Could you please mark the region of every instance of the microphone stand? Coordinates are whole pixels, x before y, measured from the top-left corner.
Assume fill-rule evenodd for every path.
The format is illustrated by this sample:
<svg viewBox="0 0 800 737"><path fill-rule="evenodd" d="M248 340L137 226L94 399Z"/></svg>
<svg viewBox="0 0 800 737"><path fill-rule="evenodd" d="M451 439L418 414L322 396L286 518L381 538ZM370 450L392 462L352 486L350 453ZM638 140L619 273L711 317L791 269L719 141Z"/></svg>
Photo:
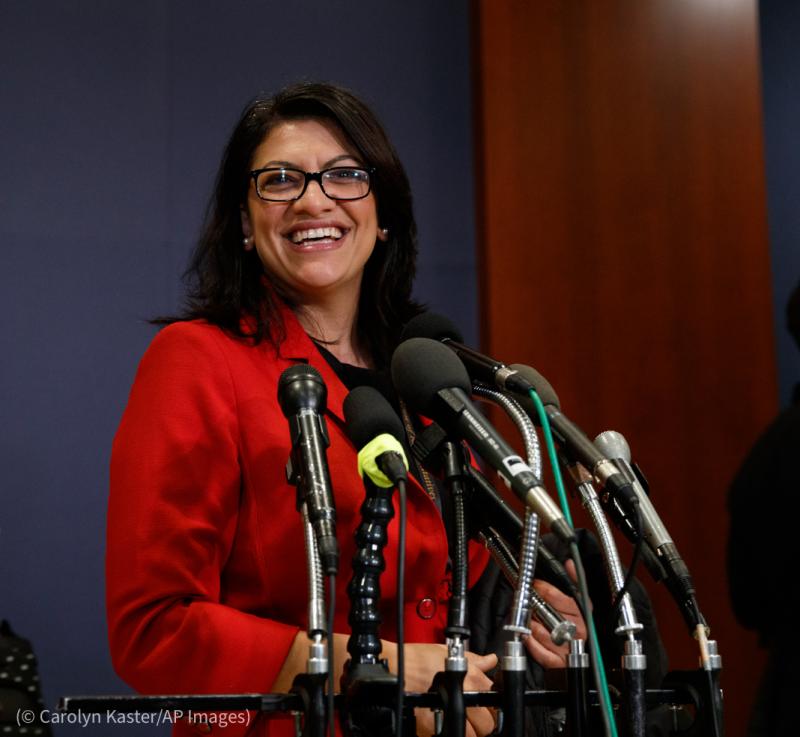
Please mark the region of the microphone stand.
<svg viewBox="0 0 800 737"><path fill-rule="evenodd" d="M325 682L329 680L329 662L326 644L322 642L328 635L325 620L325 605L323 575L315 532L313 528L305 498L307 491L300 468L300 462L296 443L293 437L293 449L286 466L286 481L296 487L297 505L303 521L308 587L308 635L310 643L306 672L295 675L290 691L299 695L303 704L303 720L302 737L324 737L326 725ZM334 689L331 681L329 689Z"/></svg>
<svg viewBox="0 0 800 737"><path fill-rule="evenodd" d="M699 624L695 634L700 650L700 661L701 669L704 675L701 700L705 702L706 709L701 714L701 723L706 733L715 737L724 737L722 691L720 685L720 676L722 668L722 661L716 641L707 639L707 631L705 625Z"/></svg>
<svg viewBox="0 0 800 737"><path fill-rule="evenodd" d="M302 501L300 508L303 521L309 591L308 612L308 635L310 644L305 673L300 673L295 676L290 691L301 698L304 716L301 737L325 737L326 723L325 683L329 680L329 662L326 646L323 641L326 637L325 610L323 576L314 531L310 521L306 504ZM300 489L298 485L298 502L300 499ZM329 688L334 688L331 681Z"/></svg>
<svg viewBox="0 0 800 737"><path fill-rule="evenodd" d="M589 734L588 727L588 676L590 665L589 656L585 651L585 641L581 639L572 639L570 643L570 649L567 659L567 684L566 733L568 737L582 737Z"/></svg>
<svg viewBox="0 0 800 737"><path fill-rule="evenodd" d="M624 678L624 700L626 716L627 732L631 737L645 737L645 685L646 659L639 636L644 626L638 622L630 595L626 592L621 601L619 624L614 633L624 640L623 648L622 667ZM589 474L579 464L568 462L562 454L561 461L568 469L575 483L583 505L593 522L604 554L608 576L612 591L619 592L624 584L625 576L608 522L603 514L599 499Z"/></svg>
<svg viewBox="0 0 800 737"><path fill-rule="evenodd" d="M394 737L399 734L411 737L415 734L415 722L412 708L405 711L402 725L395 725L394 710L391 705L397 693L397 677L389 672L387 660L380 659L381 645L378 633L381 619L378 609L380 594L380 575L385 567L383 551L387 541L387 527L394 515L392 500L393 489L380 487L365 476L366 497L361 507L361 523L355 533L356 551L352 564L353 572L348 588L350 611L348 617L351 633L346 647L351 657L345 665L342 688L344 698L340 716L344 734L356 737Z"/></svg>
<svg viewBox="0 0 800 737"><path fill-rule="evenodd" d="M527 662L522 639L531 635L530 624L530 605L539 533L539 524L538 515L526 508L520 554L518 579L514 594L509 622L503 629L512 636L506 641L502 663L502 690L501 699L503 715L502 726L498 733L499 737L523 737L525 730L525 679L527 671Z"/></svg>
<svg viewBox="0 0 800 737"><path fill-rule="evenodd" d="M445 437L439 448L444 480L450 493L454 516L454 529L450 547L453 566L453 588L448 607L448 623L445 630L447 650L444 670L435 675L430 690L438 693L442 701L441 717L437 716L436 734L445 737L465 737L465 714L463 682L469 666L465 654L467 641L470 634L468 608L468 555L464 497L465 493L465 483L469 480L468 461L463 445Z"/></svg>

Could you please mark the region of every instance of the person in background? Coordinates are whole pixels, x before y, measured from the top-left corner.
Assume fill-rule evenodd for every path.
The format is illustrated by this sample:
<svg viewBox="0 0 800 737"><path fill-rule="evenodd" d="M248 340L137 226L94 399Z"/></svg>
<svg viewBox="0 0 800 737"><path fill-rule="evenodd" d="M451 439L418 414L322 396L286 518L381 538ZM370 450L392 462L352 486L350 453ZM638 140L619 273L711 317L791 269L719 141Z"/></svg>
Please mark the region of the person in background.
<svg viewBox="0 0 800 737"><path fill-rule="evenodd" d="M794 659L797 649L789 623L797 610L797 587L787 578L786 563L794 559L791 536L782 525L775 527L767 542L755 532L754 521L759 516L770 525L770 510L788 510L797 500L800 487L797 468L800 457L800 382L794 388L791 405L780 413L759 437L740 467L730 487L728 501L730 520L727 554L729 589L735 615L743 626L758 633L761 645L768 650L768 661L762 677L747 733L749 737L768 737L793 734L796 730L795 700L797 680ZM800 281L789 297L786 311L788 329L800 349Z"/></svg>

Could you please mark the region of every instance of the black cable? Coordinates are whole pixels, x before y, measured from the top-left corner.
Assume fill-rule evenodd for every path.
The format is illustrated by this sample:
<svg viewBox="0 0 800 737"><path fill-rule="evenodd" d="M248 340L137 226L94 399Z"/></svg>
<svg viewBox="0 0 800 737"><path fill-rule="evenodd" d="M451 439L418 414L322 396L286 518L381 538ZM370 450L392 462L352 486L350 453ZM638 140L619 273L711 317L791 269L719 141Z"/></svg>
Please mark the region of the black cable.
<svg viewBox="0 0 800 737"><path fill-rule="evenodd" d="M642 517L638 501L634 499L630 507L634 518L636 537L636 541L634 545L632 557L622 586L618 591L613 601L611 615L611 621L616 622L619 616L619 612L625 594L629 592L641 554L644 540L643 533Z"/></svg>
<svg viewBox="0 0 800 737"><path fill-rule="evenodd" d="M333 644L334 635L335 595L336 574L331 574L328 578L328 594L329 600L327 650L328 652L328 685L327 702L328 708L328 722L330 737L335 737L335 724L334 701L335 684L334 680L335 676L334 657L335 650Z"/></svg>
<svg viewBox="0 0 800 737"><path fill-rule="evenodd" d="M399 523L397 571L397 623L396 627L397 639L397 669L398 685L396 723L396 733L398 737L403 734L404 682L405 663L404 650L404 589L405 567L406 529L406 484L404 479L398 479L397 486L399 497Z"/></svg>
<svg viewBox="0 0 800 737"><path fill-rule="evenodd" d="M606 737L616 734L616 729L612 729L611 721L613 712L611 705L607 700L607 687L596 656L600 653L589 605L590 600L585 572L577 543L573 541L570 545L571 554L576 570L580 597L575 600L587 627L587 639L589 646L590 662L600 705L600 710L602 717L604 730Z"/></svg>

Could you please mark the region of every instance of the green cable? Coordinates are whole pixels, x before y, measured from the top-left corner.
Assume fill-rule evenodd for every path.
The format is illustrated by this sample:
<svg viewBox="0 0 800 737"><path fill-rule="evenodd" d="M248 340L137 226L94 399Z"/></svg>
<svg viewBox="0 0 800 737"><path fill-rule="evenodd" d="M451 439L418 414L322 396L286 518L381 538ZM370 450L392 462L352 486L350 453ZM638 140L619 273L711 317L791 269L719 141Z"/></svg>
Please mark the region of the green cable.
<svg viewBox="0 0 800 737"><path fill-rule="evenodd" d="M535 406L544 437L562 511L571 528L574 527L559 467L549 422L543 405L537 393L531 388L530 396ZM598 684L599 690L598 695L603 709L607 715L607 723L612 737L618 737L615 720L613 714L603 660L599 648L594 620L591 610L587 609L584 613L589 631L589 637L592 655L597 665Z"/></svg>
<svg viewBox="0 0 800 737"><path fill-rule="evenodd" d="M560 504L563 513L570 527L574 527L569 508L568 502L559 468L557 459L556 450L553 441L548 419L542 403L538 395L534 389L530 389L530 396L536 408L539 419L545 438L545 442L557 489Z"/></svg>

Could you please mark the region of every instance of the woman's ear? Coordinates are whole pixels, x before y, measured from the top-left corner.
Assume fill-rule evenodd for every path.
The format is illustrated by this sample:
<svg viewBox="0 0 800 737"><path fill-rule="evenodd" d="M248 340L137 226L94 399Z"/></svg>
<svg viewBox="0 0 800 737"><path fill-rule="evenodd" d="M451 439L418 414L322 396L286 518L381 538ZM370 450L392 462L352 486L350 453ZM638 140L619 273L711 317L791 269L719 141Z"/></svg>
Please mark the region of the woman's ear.
<svg viewBox="0 0 800 737"><path fill-rule="evenodd" d="M389 235L389 228L378 228L377 235L377 239L383 242L388 241Z"/></svg>

